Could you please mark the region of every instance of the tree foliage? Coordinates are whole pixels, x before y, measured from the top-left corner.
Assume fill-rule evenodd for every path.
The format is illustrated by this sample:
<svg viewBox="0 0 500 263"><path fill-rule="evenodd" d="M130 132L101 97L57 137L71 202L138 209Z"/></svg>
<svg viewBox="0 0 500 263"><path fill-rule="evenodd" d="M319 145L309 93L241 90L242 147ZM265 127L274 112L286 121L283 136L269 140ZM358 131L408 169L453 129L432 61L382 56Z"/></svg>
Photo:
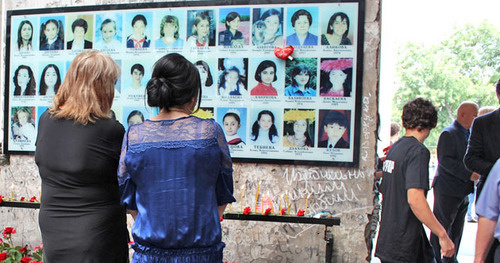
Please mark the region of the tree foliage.
<svg viewBox="0 0 500 263"><path fill-rule="evenodd" d="M396 92L394 98L392 120L400 123L402 109L405 103L417 97L423 97L431 100L438 109L438 123L436 130L432 132L426 142L428 146L436 146L440 131L454 120L457 107L464 101L474 101L480 106L494 106L498 103L495 93L495 85L500 76L500 32L491 24L484 22L477 26L469 25L457 29L444 41L438 45L427 47L409 43L399 50L397 68L398 79Z"/></svg>

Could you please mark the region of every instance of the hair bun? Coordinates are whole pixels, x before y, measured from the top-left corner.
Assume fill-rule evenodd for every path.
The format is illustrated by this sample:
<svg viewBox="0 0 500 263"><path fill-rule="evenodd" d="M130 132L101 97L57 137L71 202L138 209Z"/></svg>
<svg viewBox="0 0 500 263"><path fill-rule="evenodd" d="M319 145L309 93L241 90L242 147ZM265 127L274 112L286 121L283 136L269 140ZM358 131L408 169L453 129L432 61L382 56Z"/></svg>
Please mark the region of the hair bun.
<svg viewBox="0 0 500 263"><path fill-rule="evenodd" d="M148 82L146 87L147 95L147 101L149 106L153 107L157 107L165 103L169 106L170 94L170 84L168 80L164 78L160 77L152 77Z"/></svg>

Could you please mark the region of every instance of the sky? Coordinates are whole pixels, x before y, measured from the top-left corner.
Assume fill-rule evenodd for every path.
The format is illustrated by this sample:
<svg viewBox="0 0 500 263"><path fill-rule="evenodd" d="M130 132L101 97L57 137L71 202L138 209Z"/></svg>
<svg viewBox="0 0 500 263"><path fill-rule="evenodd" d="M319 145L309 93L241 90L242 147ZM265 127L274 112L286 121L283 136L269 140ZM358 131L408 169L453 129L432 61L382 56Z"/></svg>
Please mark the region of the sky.
<svg viewBox="0 0 500 263"><path fill-rule="evenodd" d="M476 25L485 20L494 25L500 30L500 0L421 0L417 1L401 0L382 0L381 15L381 65L379 110L381 118L380 136L382 141L379 145L380 150L388 145L390 114L383 114L392 112L392 99L394 87L394 79L398 48L409 42L427 45L438 44L452 34L455 28L459 28L466 24L471 23Z"/></svg>

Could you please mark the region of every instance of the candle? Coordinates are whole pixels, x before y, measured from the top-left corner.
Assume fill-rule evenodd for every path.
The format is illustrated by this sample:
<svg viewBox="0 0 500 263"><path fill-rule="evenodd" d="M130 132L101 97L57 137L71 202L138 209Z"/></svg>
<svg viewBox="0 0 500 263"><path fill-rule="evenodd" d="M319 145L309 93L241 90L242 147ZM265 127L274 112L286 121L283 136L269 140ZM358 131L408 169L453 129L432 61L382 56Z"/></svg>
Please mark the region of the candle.
<svg viewBox="0 0 500 263"><path fill-rule="evenodd" d="M232 206L230 202L229 205L229 211L230 213L232 209L231 208Z"/></svg>
<svg viewBox="0 0 500 263"><path fill-rule="evenodd" d="M243 194L245 187L245 185L243 184L240 189L240 209L243 213Z"/></svg>
<svg viewBox="0 0 500 263"><path fill-rule="evenodd" d="M255 202L255 207L254 211L258 212L257 211L257 206L259 194L260 186L261 182L260 181L257 187Z"/></svg>
<svg viewBox="0 0 500 263"><path fill-rule="evenodd" d="M308 205L308 201L311 195L312 194L308 194L306 200L305 209L304 214L307 214Z"/></svg>
<svg viewBox="0 0 500 263"><path fill-rule="evenodd" d="M281 206L282 196L280 196L279 199L279 211L281 211Z"/></svg>
<svg viewBox="0 0 500 263"><path fill-rule="evenodd" d="M289 206L288 195L287 190L285 193L285 199L286 203L285 204L288 214L290 214Z"/></svg>
<svg viewBox="0 0 500 263"><path fill-rule="evenodd" d="M14 187L13 183L10 187L10 201L13 201L13 191Z"/></svg>

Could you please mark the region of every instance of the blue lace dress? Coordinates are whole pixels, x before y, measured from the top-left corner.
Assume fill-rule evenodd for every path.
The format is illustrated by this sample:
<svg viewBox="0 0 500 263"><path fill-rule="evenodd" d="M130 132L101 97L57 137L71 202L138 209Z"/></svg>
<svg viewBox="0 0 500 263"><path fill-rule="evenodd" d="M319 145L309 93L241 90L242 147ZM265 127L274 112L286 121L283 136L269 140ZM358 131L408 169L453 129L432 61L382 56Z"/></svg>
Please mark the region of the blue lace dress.
<svg viewBox="0 0 500 263"><path fill-rule="evenodd" d="M135 242L133 246L134 250L133 262L222 262L222 252L225 245L221 240L221 229L217 207L235 201L233 194L232 163L222 128L212 119L202 119L192 116L177 119L157 121L147 120L141 124L131 126L124 139L120 161L118 177L122 202L129 210L139 210L132 231L132 235Z"/></svg>

